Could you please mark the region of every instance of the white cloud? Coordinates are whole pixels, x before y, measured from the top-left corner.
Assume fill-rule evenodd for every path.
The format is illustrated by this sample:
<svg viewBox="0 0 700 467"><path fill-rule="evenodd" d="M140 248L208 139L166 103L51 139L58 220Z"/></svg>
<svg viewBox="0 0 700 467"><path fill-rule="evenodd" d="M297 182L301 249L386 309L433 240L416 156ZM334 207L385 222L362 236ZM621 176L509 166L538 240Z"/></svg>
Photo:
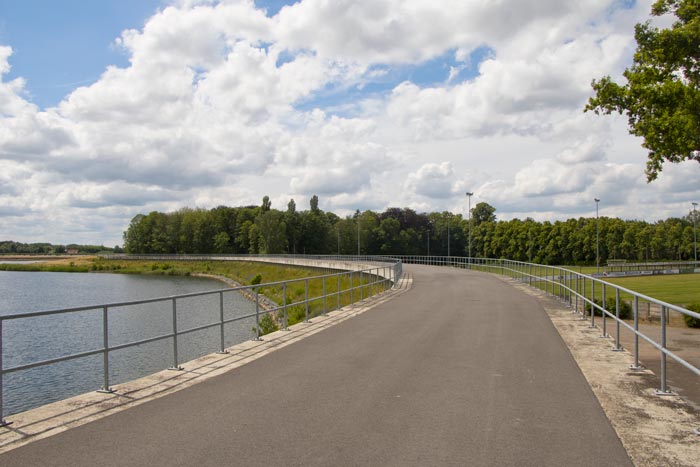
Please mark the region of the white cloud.
<svg viewBox="0 0 700 467"><path fill-rule="evenodd" d="M464 191L475 191L473 202L485 201L497 207L500 218L530 215L537 218L589 215L592 197L599 196L608 215L661 217L684 207L688 198L700 199L697 163L668 168L654 185L643 183L644 150L626 132L624 118L582 114L592 79L608 74L618 76L629 63L634 46L631 28L649 14L650 0L623 9L616 0L435 1L421 0L302 0L269 17L250 0L182 0L153 14L141 29L127 29L114 41L129 57L128 67L108 67L94 84L73 90L56 108L40 109L31 102L24 78L6 79L12 62L12 47L0 45L0 229L18 239L117 244L134 213L193 206L257 204L268 194L282 210L291 196L303 210L310 195L320 194L323 207L343 214L358 209L408 206L421 210L450 209L464 214ZM442 64L441 75L426 85L410 79L386 89L396 65L420 67L439 57L454 57ZM471 53L481 46L490 51L481 63L470 63Z"/></svg>

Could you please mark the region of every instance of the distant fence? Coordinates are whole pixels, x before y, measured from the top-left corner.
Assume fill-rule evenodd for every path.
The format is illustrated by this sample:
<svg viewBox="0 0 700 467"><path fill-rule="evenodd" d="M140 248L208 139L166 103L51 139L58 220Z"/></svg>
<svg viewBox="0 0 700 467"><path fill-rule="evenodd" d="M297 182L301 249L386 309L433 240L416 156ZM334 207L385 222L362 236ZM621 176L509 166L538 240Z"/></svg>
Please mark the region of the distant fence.
<svg viewBox="0 0 700 467"><path fill-rule="evenodd" d="M658 262L646 262L628 263L624 261L619 261L611 260L603 269L603 275L609 277L619 277L632 276L653 275L676 274L684 274L700 272L700 263L692 261Z"/></svg>

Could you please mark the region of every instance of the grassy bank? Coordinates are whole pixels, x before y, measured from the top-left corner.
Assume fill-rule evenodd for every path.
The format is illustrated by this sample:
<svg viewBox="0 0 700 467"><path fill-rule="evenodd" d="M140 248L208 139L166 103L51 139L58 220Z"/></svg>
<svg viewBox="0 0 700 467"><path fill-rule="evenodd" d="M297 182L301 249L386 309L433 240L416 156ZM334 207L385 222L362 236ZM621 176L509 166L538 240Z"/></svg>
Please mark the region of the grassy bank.
<svg viewBox="0 0 700 467"><path fill-rule="evenodd" d="M260 284L287 281L287 285L260 286L257 291L279 305L287 304L288 325L303 321L306 316L306 306L301 301L305 300L308 281L309 313L310 317L345 306L357 300L360 296L365 297L381 291L381 285L371 285L373 278L364 273L361 288L359 274L343 274L339 277L310 279L313 277L328 274L329 271L315 268L292 266L258 262L230 261L177 261L109 260L98 257L81 257L47 262L26 264L0 264L0 270L11 271L78 272L87 273L112 273L158 275L187 276L195 274L204 274L225 277L243 285L250 285L256 277L260 276ZM276 323L283 323L283 311L280 310L276 319L266 323L265 328L267 332L275 330ZM325 289L326 294L332 294L325 299L313 297L322 297ZM355 290L350 292L351 282ZM343 291L337 295L338 289Z"/></svg>

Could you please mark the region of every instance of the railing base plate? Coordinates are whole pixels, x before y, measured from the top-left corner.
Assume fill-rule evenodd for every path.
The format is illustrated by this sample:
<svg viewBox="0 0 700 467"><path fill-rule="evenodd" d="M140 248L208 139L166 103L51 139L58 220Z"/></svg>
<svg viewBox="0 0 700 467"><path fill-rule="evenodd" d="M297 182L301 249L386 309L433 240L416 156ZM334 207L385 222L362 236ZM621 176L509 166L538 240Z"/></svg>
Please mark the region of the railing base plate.
<svg viewBox="0 0 700 467"><path fill-rule="evenodd" d="M106 394L112 394L116 392L113 388L104 388L104 387L99 389L95 392Z"/></svg>
<svg viewBox="0 0 700 467"><path fill-rule="evenodd" d="M230 353L229 351L225 350L223 351L218 351L215 353L222 355L226 355Z"/></svg>
<svg viewBox="0 0 700 467"><path fill-rule="evenodd" d="M625 350L623 346L618 347L620 348L613 347L612 346L611 351L616 352L621 352Z"/></svg>
<svg viewBox="0 0 700 467"><path fill-rule="evenodd" d="M183 371L184 369L183 367L179 366L175 367L169 367L168 370L173 371Z"/></svg>
<svg viewBox="0 0 700 467"><path fill-rule="evenodd" d="M658 389L654 391L654 395L662 397L667 396L677 396L677 393L674 392L669 390L665 391L663 391L659 389Z"/></svg>

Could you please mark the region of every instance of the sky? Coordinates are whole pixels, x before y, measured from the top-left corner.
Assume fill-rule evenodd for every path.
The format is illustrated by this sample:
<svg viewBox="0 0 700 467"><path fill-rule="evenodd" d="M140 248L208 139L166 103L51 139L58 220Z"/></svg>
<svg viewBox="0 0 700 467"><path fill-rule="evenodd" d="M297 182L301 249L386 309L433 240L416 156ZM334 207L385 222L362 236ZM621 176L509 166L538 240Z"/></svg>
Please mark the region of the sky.
<svg viewBox="0 0 700 467"><path fill-rule="evenodd" d="M474 193L470 203L488 202L501 220L530 217L542 221L595 215L594 198L600 198L600 215L652 221L686 215L700 196L700 163L667 164L658 180L649 185L644 174L646 152L640 139L629 135L625 116L600 116L583 112L593 80L609 74L619 82L634 53L633 25L648 19L652 0L302 0L297 2L237 0L62 0L0 0L0 240L122 245L122 234L135 214L195 207L258 205L267 194L274 208L285 209L291 197L302 210L316 194L321 208L344 216L358 210L408 207L420 212L447 211L467 216L467 191Z"/></svg>

